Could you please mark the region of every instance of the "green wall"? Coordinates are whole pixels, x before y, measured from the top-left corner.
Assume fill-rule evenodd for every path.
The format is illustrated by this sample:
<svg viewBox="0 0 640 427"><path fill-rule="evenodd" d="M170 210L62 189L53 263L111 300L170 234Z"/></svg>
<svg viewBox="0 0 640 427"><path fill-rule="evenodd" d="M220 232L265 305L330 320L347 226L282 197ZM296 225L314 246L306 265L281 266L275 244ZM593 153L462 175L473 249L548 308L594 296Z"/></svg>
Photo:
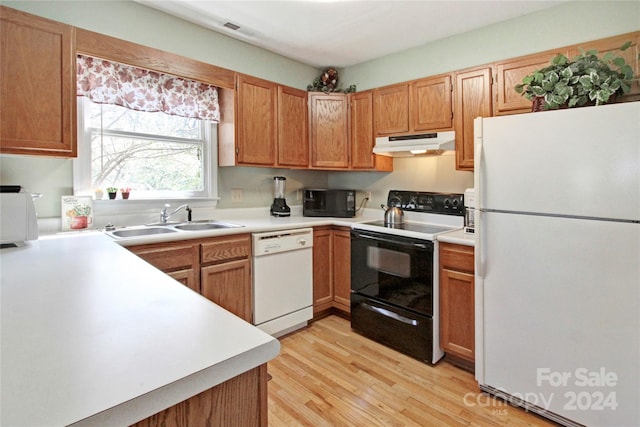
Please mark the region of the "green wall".
<svg viewBox="0 0 640 427"><path fill-rule="evenodd" d="M571 1L552 8L543 10L462 34L454 36L347 68L341 74L345 83L357 85L358 91L470 67L592 40L640 30L640 1ZM498 8L500 2L495 2Z"/></svg>
<svg viewBox="0 0 640 427"><path fill-rule="evenodd" d="M132 1L126 0L104 1L3 1L3 5L78 27L181 55L251 75L302 89L320 74L320 70L215 32Z"/></svg>

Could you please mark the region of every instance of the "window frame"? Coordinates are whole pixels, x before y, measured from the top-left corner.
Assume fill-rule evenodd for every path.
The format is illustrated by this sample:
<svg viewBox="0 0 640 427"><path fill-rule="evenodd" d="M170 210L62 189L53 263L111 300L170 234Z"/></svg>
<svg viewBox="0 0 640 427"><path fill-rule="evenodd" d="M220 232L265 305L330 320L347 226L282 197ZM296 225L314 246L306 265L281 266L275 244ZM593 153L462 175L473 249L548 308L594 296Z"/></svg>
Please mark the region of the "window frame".
<svg viewBox="0 0 640 427"><path fill-rule="evenodd" d="M216 206L218 199L218 140L217 123L205 122L203 129L204 140L202 153L203 157L204 190L200 192L158 191L150 197L138 198L133 188L132 195L133 199L126 200L130 204L141 205L150 204L157 205L158 201L167 202L174 201L179 202L187 200L192 201L212 201ZM91 129L85 126L87 112L83 104L91 101L85 97L77 97L77 120L78 152L77 156L73 161L73 193L77 196L93 196L91 162ZM104 202L112 203L120 200L94 200L98 207ZM127 132L117 131L124 135L135 135Z"/></svg>

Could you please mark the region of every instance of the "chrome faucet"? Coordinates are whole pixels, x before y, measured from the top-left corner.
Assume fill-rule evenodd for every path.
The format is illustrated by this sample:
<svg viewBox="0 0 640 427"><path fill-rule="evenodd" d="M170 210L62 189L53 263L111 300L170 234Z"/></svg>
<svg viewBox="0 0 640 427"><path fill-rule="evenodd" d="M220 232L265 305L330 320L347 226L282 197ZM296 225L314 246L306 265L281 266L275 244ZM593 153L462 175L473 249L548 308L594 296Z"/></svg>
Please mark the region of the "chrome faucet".
<svg viewBox="0 0 640 427"><path fill-rule="evenodd" d="M164 208L160 211L160 223L166 224L169 218L175 214L179 211L184 208L187 213L187 221L192 221L192 210L187 203L180 206L170 213L167 213L167 208L169 208L171 204L165 204Z"/></svg>

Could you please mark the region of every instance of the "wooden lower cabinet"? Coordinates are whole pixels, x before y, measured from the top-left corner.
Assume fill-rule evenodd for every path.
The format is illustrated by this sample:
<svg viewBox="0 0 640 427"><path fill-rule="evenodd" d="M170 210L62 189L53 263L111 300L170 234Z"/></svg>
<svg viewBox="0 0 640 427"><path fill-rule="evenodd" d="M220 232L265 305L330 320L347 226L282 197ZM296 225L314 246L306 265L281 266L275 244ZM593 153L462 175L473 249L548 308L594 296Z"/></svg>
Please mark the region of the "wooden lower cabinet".
<svg viewBox="0 0 640 427"><path fill-rule="evenodd" d="M475 359L475 299L474 276L474 248L470 246L440 243L440 277L439 281L440 299L440 343L448 359L465 367L472 370Z"/></svg>
<svg viewBox="0 0 640 427"><path fill-rule="evenodd" d="M158 243L126 247L132 252L154 266L195 291L200 293L199 266L199 245L193 241L181 241L177 242Z"/></svg>
<svg viewBox="0 0 640 427"><path fill-rule="evenodd" d="M171 272L167 272L167 276L168 275L189 288L197 292L200 292L199 277L196 270L192 269L188 269L186 270L180 270Z"/></svg>
<svg viewBox="0 0 640 427"><path fill-rule="evenodd" d="M257 367L162 411L133 425L133 427L154 427L158 426L175 427L206 426L233 427L264 427L268 426L267 391L267 364Z"/></svg>
<svg viewBox="0 0 640 427"><path fill-rule="evenodd" d="M252 322L251 279L251 262L247 259L243 259L207 266L201 268L201 294L227 310L248 322Z"/></svg>
<svg viewBox="0 0 640 427"><path fill-rule="evenodd" d="M350 231L348 227L327 227L314 227L313 266L313 279L314 317L323 315L338 310L342 315L350 313L350 280L351 276Z"/></svg>
<svg viewBox="0 0 640 427"><path fill-rule="evenodd" d="M251 234L241 234L202 239L197 239L126 247L131 251L170 276L248 322L252 322L252 287L251 264Z"/></svg>

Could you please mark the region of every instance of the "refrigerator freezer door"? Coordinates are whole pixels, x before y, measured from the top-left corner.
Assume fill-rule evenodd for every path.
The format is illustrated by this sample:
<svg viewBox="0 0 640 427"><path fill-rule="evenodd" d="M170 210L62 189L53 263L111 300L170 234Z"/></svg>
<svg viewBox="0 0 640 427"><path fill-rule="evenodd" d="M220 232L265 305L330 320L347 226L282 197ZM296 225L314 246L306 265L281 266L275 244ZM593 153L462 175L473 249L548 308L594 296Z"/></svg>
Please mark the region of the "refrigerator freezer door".
<svg viewBox="0 0 640 427"><path fill-rule="evenodd" d="M632 220L640 220L640 101L594 107L507 116L478 120L482 137L475 140L482 143L482 152L476 170L479 208Z"/></svg>
<svg viewBox="0 0 640 427"><path fill-rule="evenodd" d="M589 426L640 425L640 302L640 224L517 215L497 213L483 213L480 218L482 256L484 265L484 279L480 283L484 297L481 309L484 325L483 356L478 363L480 383L502 390L550 411Z"/></svg>

